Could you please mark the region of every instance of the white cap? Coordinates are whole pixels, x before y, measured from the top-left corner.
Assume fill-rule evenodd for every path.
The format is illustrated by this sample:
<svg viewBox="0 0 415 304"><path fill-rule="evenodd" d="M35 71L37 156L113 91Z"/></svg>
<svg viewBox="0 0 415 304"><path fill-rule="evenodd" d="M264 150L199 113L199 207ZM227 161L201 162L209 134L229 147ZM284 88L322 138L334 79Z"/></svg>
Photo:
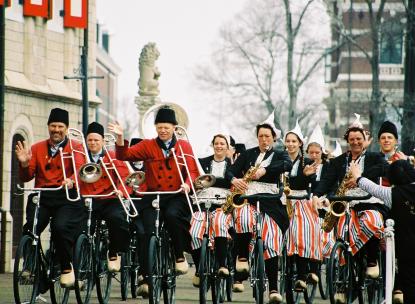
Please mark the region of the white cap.
<svg viewBox="0 0 415 304"><path fill-rule="evenodd" d="M303 144L306 140L306 138L304 138L303 134L299 125L298 119L297 119L295 128L289 131L285 134L284 141L285 141L287 134L292 133L296 134Z"/></svg>
<svg viewBox="0 0 415 304"><path fill-rule="evenodd" d="M333 157L337 157L341 155L343 153L341 147L340 143L339 143L337 139L335 142L336 143L334 151L331 153Z"/></svg>
<svg viewBox="0 0 415 304"><path fill-rule="evenodd" d="M356 118L351 124L350 123L349 129L352 128L357 128L364 129L363 125L360 120L360 115L356 113L354 113L354 114Z"/></svg>
<svg viewBox="0 0 415 304"><path fill-rule="evenodd" d="M312 143L316 143L319 144L322 149L323 153L327 154L325 147L325 141L322 130L319 124L317 124L312 132L308 141L308 142L307 146Z"/></svg>
<svg viewBox="0 0 415 304"><path fill-rule="evenodd" d="M265 124L265 123L270 125L273 129L276 134L276 138L280 138L282 131L275 127L274 117L275 119L275 113L273 110L270 115L267 117L265 121L261 122L261 124Z"/></svg>

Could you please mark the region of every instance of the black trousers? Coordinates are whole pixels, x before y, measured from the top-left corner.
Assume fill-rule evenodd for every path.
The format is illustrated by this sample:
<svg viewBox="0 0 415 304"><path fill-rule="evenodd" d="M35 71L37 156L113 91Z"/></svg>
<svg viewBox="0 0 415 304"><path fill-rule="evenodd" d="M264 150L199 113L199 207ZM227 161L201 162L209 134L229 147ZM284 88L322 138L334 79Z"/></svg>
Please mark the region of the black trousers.
<svg viewBox="0 0 415 304"><path fill-rule="evenodd" d="M412 259L398 259L398 266L400 286L402 290L404 297L404 304L410 304L415 303L415 261Z"/></svg>
<svg viewBox="0 0 415 304"><path fill-rule="evenodd" d="M119 200L115 198L111 199L106 199L94 200L92 206L93 206L92 221L94 224L97 219L101 219L105 220L108 228L109 236L109 256L114 256L120 252L126 252L128 249L130 240L129 227L126 214Z"/></svg>
<svg viewBox="0 0 415 304"><path fill-rule="evenodd" d="M57 254L60 259L61 270L70 269L70 264L72 261L74 244L77 238L86 224L87 214L82 201L72 202L67 200L64 192L61 191L56 193L49 193L41 195L36 232L39 236L47 226L50 219L51 227L51 236L56 248ZM35 205L32 200L35 195L31 194L28 199L26 210L26 223L24 226L24 233L33 230L33 223L35 211Z"/></svg>
<svg viewBox="0 0 415 304"><path fill-rule="evenodd" d="M176 259L184 257L183 256L184 251L190 252L190 224L191 214L184 194L161 197L160 206L160 219L164 224L172 240ZM140 262L144 265L144 274L148 274L148 244L151 236L155 231L156 210L151 206L151 202L154 200L155 196L146 196L143 200L136 203L136 206L139 211L139 217L133 221L135 225L141 241L143 241L140 254L142 258Z"/></svg>

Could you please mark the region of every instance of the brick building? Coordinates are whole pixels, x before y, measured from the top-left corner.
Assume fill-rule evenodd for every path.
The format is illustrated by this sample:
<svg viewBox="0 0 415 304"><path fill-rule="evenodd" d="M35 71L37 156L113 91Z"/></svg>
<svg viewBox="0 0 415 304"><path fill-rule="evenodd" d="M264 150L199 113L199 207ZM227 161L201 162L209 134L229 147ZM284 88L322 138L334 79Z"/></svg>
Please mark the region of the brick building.
<svg viewBox="0 0 415 304"><path fill-rule="evenodd" d="M369 59L373 54L373 45L370 35L370 27L369 9L365 0L334 0L328 2L332 20L332 46L341 45L326 62L326 80L330 85L330 96L325 101L329 114L329 133L332 138L337 138L341 137L346 127L354 118L353 113L358 113L362 115L361 121L367 126L369 122L369 105L372 89L372 67ZM379 75L382 104L385 108L386 118L398 123L400 108L402 104L404 73L404 51L405 9L400 0L387 0L379 27ZM372 1L374 15L378 12L381 0ZM355 38L355 43L347 43L343 37L352 34Z"/></svg>

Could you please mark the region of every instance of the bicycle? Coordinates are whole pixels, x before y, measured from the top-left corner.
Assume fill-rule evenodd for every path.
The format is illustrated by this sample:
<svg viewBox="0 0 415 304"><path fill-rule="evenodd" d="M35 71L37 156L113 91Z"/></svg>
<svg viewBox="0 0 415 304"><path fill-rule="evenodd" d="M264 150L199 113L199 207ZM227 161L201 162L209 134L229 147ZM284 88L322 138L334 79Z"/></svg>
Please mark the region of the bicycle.
<svg viewBox="0 0 415 304"><path fill-rule="evenodd" d="M366 264L366 260L360 251L356 256L352 256L350 245L349 223L351 218L350 208L349 203L353 200L364 200L369 199L372 195L367 195L362 197L350 196L346 196L338 197L334 196L328 197L329 201L343 201L348 203L345 212L345 221L344 234L337 238L332 250L328 266L329 286L330 303L336 303L335 295L338 294L344 295L344 299L346 303L352 303L354 299L358 298L359 303L380 303L383 291L382 262L379 255L378 263L380 270L380 274L378 278L374 279L369 278L365 276ZM334 234L337 235L337 226Z"/></svg>
<svg viewBox="0 0 415 304"><path fill-rule="evenodd" d="M33 224L32 231L30 231L21 238L16 253L14 265L13 280L13 286L15 302L19 304L27 303L32 304L36 302L40 295L49 289L52 304L64 304L68 302L70 290L67 288L61 288L60 283L60 274L61 276L60 266L57 260L56 248L51 237L50 246L46 254L43 250L37 230L40 203L40 199L42 191L58 191L62 189L62 186L55 188L22 188L18 186L21 191L35 191L32 201L35 205L34 219Z"/></svg>
<svg viewBox="0 0 415 304"><path fill-rule="evenodd" d="M254 228L255 239L253 251L251 251L249 259L250 269L249 275L250 285L253 289L253 296L257 304L264 304L264 293L267 289L268 285L268 279L265 272L264 247L264 242L262 238L263 213L260 208L260 200L265 198L269 199L271 198L280 199L280 194L255 194L253 195L243 195L237 196L233 199L239 204L245 202L255 206L256 208L255 213L255 220L256 224Z"/></svg>
<svg viewBox="0 0 415 304"><path fill-rule="evenodd" d="M233 281L231 276L234 267L232 266L233 260L229 250L226 261L228 270L230 271L230 275L226 278L220 277L218 273L219 267L218 263L215 259L214 249L213 251L209 233L210 231L211 214L210 210L213 205L221 205L220 201L226 200L226 197L221 197L219 194L214 197L199 197L199 202L204 202L205 219L204 220L206 224L202 241L199 265L198 271L200 280L199 293L199 302L202 304L206 303L207 299L206 295L209 288L211 288L212 300L213 304L223 303L225 299L225 294L228 301L232 299L232 287Z"/></svg>
<svg viewBox="0 0 415 304"><path fill-rule="evenodd" d="M75 292L78 304L85 304L89 302L94 284L96 285L98 299L101 304L108 303L111 289L111 281L114 274L110 273L107 266L108 238L108 231L105 225L105 221L97 220L94 234L92 231L92 197L85 197L85 203L88 213L88 218L86 231L79 236L76 242L74 254L75 284ZM102 195L104 197L111 195L112 194Z"/></svg>
<svg viewBox="0 0 415 304"><path fill-rule="evenodd" d="M176 191L137 192L137 194L148 195L156 195L156 198L152 202L152 207L156 210L155 231L150 237L148 248L148 269L147 280L149 287L149 304L160 304L161 295L163 294L163 302L166 304L175 303L176 279L174 250L168 232L160 218L160 195L177 194L183 191L180 189ZM132 200L136 200L140 198L132 198Z"/></svg>
<svg viewBox="0 0 415 304"><path fill-rule="evenodd" d="M307 288L300 290L295 288L295 284L298 278L297 268L295 260L295 256L286 256L284 260L285 262L285 276L284 283L286 295L286 299L287 303L300 303L302 296L304 299L305 303L310 304L314 301L314 299L318 285L317 283L306 280ZM309 193L303 195L288 195L286 199L295 200L300 200L309 199L310 197ZM319 278L319 282L321 281L321 277L319 274L320 268L317 275ZM310 272L310 269L307 269L307 272ZM286 254L286 250L284 254Z"/></svg>

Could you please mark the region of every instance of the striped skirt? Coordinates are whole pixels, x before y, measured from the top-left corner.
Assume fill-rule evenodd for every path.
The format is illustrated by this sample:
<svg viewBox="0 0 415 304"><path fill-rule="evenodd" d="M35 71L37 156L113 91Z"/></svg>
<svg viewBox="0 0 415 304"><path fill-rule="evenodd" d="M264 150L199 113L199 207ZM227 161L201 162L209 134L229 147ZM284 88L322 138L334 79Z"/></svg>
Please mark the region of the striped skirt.
<svg viewBox="0 0 415 304"><path fill-rule="evenodd" d="M378 211L374 210L370 210L356 211L351 208L351 217L349 225L350 246L352 251L352 254L355 255L371 237L375 236L375 237L380 239L384 228L383 225L384 223L382 214ZM346 217L344 215L339 219L337 229L338 233L338 237L342 237L344 234L346 226L345 225L345 221Z"/></svg>
<svg viewBox="0 0 415 304"><path fill-rule="evenodd" d="M221 208L217 208L217 209L210 213L209 234L210 241L213 246L215 237L225 237L230 238L229 232L229 228L232 227L232 218L231 214L225 214ZM190 230L191 238L191 245L193 250L200 248L202 244L202 240L206 229L206 214L203 210L202 215L203 220L198 220L200 212L196 212L194 217L192 217Z"/></svg>
<svg viewBox="0 0 415 304"><path fill-rule="evenodd" d="M328 233L321 229L321 244L322 254L324 258L329 258L333 247L336 240L334 233L334 229ZM319 220L320 228L324 220L323 218L319 217Z"/></svg>
<svg viewBox="0 0 415 304"><path fill-rule="evenodd" d="M275 221L267 214L263 214L262 221L262 237L264 244L264 259L268 259L277 256L281 255L282 248L284 243L284 234L279 227Z"/></svg>
<svg viewBox="0 0 415 304"><path fill-rule="evenodd" d="M247 204L240 208L234 209L233 214L234 228L237 234L238 233L246 233L250 232L252 233L254 228L255 222L255 208L251 205Z"/></svg>
<svg viewBox="0 0 415 304"><path fill-rule="evenodd" d="M322 260L321 231L318 213L313 207L311 200L298 200L293 203L294 210L294 214L290 221L290 225L287 233L287 252L288 256L297 255L315 260Z"/></svg>

